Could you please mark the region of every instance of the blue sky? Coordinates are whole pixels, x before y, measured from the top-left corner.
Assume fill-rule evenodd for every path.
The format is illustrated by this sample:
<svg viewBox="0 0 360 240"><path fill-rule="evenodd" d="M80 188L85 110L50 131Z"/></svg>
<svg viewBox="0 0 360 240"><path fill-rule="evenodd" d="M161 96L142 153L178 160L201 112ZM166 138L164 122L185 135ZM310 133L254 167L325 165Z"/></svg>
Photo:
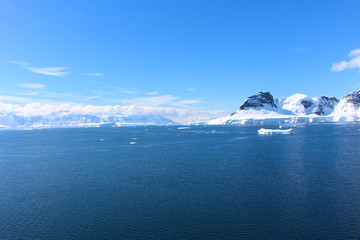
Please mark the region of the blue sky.
<svg viewBox="0 0 360 240"><path fill-rule="evenodd" d="M270 91L275 97L303 93L313 97L321 95L341 97L360 88L360 54L353 50L360 49L360 1L211 1L207 0L177 1L147 1L35 0L0 0L0 102L15 104L26 104L31 102L50 103L70 102L97 105L143 105L168 107L235 110L246 97L261 91ZM343 61L342 65L335 65Z"/></svg>

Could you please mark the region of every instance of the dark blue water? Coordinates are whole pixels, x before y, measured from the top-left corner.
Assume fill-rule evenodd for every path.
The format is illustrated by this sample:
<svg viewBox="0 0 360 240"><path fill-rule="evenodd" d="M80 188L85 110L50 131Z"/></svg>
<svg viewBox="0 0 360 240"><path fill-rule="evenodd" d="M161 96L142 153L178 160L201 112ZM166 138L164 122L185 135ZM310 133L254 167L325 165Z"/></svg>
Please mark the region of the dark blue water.
<svg viewBox="0 0 360 240"><path fill-rule="evenodd" d="M294 135L261 136L257 134L258 126L199 126L181 130L176 127L142 127L40 130L24 131L0 131L0 239L352 239L360 239L360 124L315 124L294 126Z"/></svg>

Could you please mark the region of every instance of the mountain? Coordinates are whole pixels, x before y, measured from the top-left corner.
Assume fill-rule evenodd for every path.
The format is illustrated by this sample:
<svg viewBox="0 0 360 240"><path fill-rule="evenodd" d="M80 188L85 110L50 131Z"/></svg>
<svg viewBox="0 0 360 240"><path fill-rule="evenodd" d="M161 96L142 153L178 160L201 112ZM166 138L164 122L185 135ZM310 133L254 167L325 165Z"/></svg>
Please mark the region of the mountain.
<svg viewBox="0 0 360 240"><path fill-rule="evenodd" d="M247 98L235 111L227 116L218 118L205 122L201 119L211 116L210 111L201 111L201 118L193 118L200 112L193 110L186 110L167 109L158 113L150 114L154 109L139 109L135 106L126 107L116 106L107 106L103 107L91 106L74 106L70 107L61 105L57 106L36 104L29 104L23 107L15 104L11 109L7 105L3 105L4 112L0 114L0 129L22 129L45 128L74 127L126 126L131 125L167 125L176 124L172 119L178 122L190 124L208 124L212 125L235 124L287 123L304 122L326 122L349 121L360 121L360 90L349 93L344 97L340 101L334 97L321 96L312 98L303 94L295 94L289 97L284 97L274 98L270 92L260 92ZM224 112L219 115L217 112L215 116L221 116Z"/></svg>
<svg viewBox="0 0 360 240"><path fill-rule="evenodd" d="M97 114L84 114L65 111L60 111L49 114L41 115L31 115L29 116L16 113L2 114L0 116L0 129L30 129L35 128L78 127L89 127L112 126L141 125L164 125L175 124L172 120L163 117L163 116L155 114L141 115L127 115L129 116L121 115Z"/></svg>
<svg viewBox="0 0 360 240"><path fill-rule="evenodd" d="M339 101L334 97L330 97L323 96L311 98L306 95L302 94L296 94L286 98L281 98L277 99L278 105L284 109L288 110L292 112L296 115L308 115L315 114L319 116L328 115L333 112L335 107Z"/></svg>
<svg viewBox="0 0 360 240"><path fill-rule="evenodd" d="M342 98L334 109L335 121L353 121L360 120L360 90L356 91L355 91L348 94L343 98Z"/></svg>
<svg viewBox="0 0 360 240"><path fill-rule="evenodd" d="M245 101L239 108L239 110L244 110L250 108L262 107L269 106L267 107L277 108L276 104L275 104L273 96L268 92L260 92L256 95L255 95L248 97Z"/></svg>
<svg viewBox="0 0 360 240"><path fill-rule="evenodd" d="M235 124L268 123L293 122L322 122L345 121L349 121L360 120L360 89L359 91L350 93L340 100L340 101L334 97L323 96L311 98L303 94L295 94L289 97L281 97L276 99L268 92L259 92L258 94L248 97L235 112L227 116L209 121L208 124L212 125Z"/></svg>

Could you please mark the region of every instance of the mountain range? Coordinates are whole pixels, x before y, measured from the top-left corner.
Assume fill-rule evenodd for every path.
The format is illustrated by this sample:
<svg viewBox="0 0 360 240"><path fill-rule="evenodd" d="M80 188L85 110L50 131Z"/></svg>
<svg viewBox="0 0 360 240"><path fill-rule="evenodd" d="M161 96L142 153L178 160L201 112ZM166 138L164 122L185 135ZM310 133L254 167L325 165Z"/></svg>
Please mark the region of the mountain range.
<svg viewBox="0 0 360 240"><path fill-rule="evenodd" d="M118 106L110 107L106 107L97 111L88 111L89 106L65 110L45 105L30 104L21 110L21 108L16 108L12 111L5 113L0 113L0 129L25 129L58 127L91 127L110 126L112 127L142 125L164 125L187 124L207 124L212 125L245 124L280 123L320 122L360 121L360 90L348 94L340 100L333 97L322 96L311 98L303 94L296 94L289 97L284 97L274 98L270 92L261 92L249 97L241 104L237 110L227 116L222 117L206 121L193 118L189 120L190 114L182 111L174 115L174 110L170 109L167 114L155 113L150 112L141 114L130 113ZM182 116L181 118L175 119L175 115Z"/></svg>
<svg viewBox="0 0 360 240"><path fill-rule="evenodd" d="M339 100L334 97L323 96L311 98L303 94L296 94L289 97L282 97L274 99L270 92L259 92L258 94L248 97L235 112L227 116L211 120L207 123L210 125L243 124L279 123L284 122L289 122L293 123L302 122L328 122L351 121L360 121L360 90L348 94L340 100Z"/></svg>
<svg viewBox="0 0 360 240"><path fill-rule="evenodd" d="M60 111L45 115L34 115L26 116L14 113L4 114L0 114L0 129L24 129L60 127L92 127L109 126L114 127L125 126L148 125L165 125L174 124L174 121L157 114L139 115L124 115L116 114L118 115L104 114L88 114L76 113L68 111Z"/></svg>

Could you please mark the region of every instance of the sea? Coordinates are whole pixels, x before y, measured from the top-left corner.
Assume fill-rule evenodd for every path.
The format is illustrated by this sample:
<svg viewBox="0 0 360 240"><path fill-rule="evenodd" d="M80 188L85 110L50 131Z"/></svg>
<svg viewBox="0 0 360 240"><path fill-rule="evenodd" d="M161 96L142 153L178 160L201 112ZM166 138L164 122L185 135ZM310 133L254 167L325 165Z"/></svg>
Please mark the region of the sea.
<svg viewBox="0 0 360 240"><path fill-rule="evenodd" d="M257 129L262 128L279 128L279 125L204 126L157 126L81 128L0 131L0 239L182 239L360 239L360 124L327 124L313 124L284 125L282 129L293 128L293 135L259 135Z"/></svg>

